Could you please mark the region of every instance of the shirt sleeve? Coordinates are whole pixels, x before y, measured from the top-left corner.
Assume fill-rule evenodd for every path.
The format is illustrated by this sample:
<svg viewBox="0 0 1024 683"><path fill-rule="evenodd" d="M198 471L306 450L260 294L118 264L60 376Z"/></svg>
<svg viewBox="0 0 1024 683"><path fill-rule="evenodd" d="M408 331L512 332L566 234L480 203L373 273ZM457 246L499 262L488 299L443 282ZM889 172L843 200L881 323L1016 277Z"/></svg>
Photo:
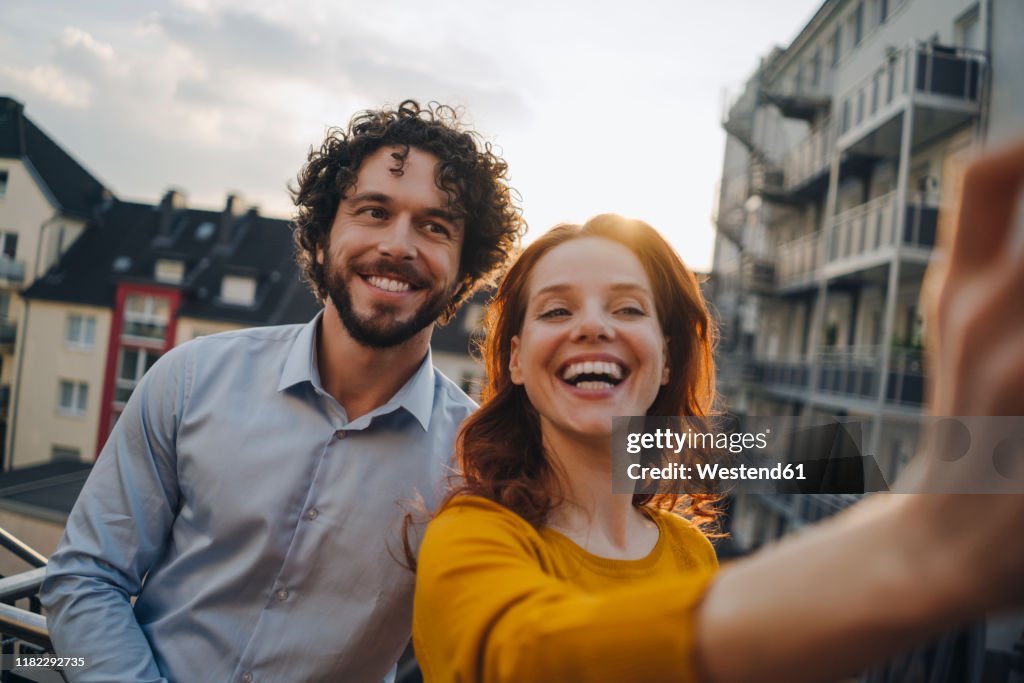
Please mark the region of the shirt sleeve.
<svg viewBox="0 0 1024 683"><path fill-rule="evenodd" d="M618 682L625 680L696 680L693 658L694 612L714 572L711 567L683 575L673 574L597 594L589 593L546 573L535 542L536 532L522 519L490 501L469 497L455 500L428 527L419 558L414 613L414 637L417 655L427 681L459 681L466 683L541 681Z"/></svg>
<svg viewBox="0 0 1024 683"><path fill-rule="evenodd" d="M47 624L57 655L85 657L85 667L69 667L65 673L71 683L144 683L165 682L146 637L135 618L130 598L139 595L145 575L164 551L179 503L175 445L177 428L189 392L192 343L169 351L149 370L134 391L95 464L70 515L63 536L48 565L39 596L47 611Z"/></svg>

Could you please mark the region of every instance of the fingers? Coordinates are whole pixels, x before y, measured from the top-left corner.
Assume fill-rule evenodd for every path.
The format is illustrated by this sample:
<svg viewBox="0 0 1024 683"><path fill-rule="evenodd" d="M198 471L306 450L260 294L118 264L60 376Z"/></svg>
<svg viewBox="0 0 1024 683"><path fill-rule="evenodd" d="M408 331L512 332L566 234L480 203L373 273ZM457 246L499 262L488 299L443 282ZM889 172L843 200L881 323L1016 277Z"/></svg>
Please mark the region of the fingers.
<svg viewBox="0 0 1024 683"><path fill-rule="evenodd" d="M951 239L952 247L949 264L954 268L979 268L991 263L1008 243L1013 224L1013 217L1024 180L1024 140L975 160L965 173L954 235L946 236L947 244Z"/></svg>

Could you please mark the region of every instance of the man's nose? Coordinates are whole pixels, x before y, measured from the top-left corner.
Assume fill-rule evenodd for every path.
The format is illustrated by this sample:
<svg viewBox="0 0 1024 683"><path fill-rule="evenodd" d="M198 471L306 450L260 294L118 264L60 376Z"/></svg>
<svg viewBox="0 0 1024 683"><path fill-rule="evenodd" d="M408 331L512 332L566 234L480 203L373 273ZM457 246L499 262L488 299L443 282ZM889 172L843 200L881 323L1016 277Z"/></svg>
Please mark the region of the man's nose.
<svg viewBox="0 0 1024 683"><path fill-rule="evenodd" d="M415 239L415 228L410 217L400 214L393 219L388 226L380 232L377 247L378 252L383 256L388 256L397 260L410 260L415 258L417 254Z"/></svg>

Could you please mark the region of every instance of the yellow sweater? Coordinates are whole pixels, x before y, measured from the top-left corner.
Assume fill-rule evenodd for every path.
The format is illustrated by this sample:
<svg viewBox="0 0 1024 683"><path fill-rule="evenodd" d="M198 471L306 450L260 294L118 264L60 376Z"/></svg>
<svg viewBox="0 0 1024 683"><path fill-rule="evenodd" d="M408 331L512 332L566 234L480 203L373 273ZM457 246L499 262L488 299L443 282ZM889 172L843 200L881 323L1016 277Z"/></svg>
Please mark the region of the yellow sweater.
<svg viewBox="0 0 1024 683"><path fill-rule="evenodd" d="M536 529L510 510L483 498L467 496L454 499L429 525L420 551L413 618L414 646L427 683L519 683L661 681L693 681L693 612L718 564L708 540L687 521L670 513L651 511L661 536L649 556L636 560L615 560L592 555L558 532Z"/></svg>

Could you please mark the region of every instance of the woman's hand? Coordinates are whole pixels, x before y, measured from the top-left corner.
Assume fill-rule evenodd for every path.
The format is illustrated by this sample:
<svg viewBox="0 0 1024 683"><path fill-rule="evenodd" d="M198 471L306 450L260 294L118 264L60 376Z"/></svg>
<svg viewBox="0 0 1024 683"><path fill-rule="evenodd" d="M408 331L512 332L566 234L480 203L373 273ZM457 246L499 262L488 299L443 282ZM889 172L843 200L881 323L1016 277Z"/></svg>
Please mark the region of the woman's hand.
<svg viewBox="0 0 1024 683"><path fill-rule="evenodd" d="M925 287L929 329L928 352L933 391L930 414L944 416L997 415L1024 416L1024 225L1015 220L1024 184L1024 141L976 161L967 169L955 221L946 221L941 235L947 255L930 269Z"/></svg>
<svg viewBox="0 0 1024 683"><path fill-rule="evenodd" d="M999 419L993 416L1024 416L1024 225L1019 214L1024 178L1024 141L976 160L966 171L958 208L943 229L944 256L929 270L924 291L929 335L927 347L930 376L933 382L929 414L936 416L985 416L965 421L970 430L968 453L957 452L947 434L936 428L924 441L922 452L895 484L898 491L923 492L912 505L926 520L931 518L930 533L943 551L935 558L949 573L964 576L960 586L965 608L993 609L1024 603L1024 544L1017 542L1024 520L1024 417ZM958 491L992 492L985 495L954 495ZM997 443L1005 451L996 456Z"/></svg>

